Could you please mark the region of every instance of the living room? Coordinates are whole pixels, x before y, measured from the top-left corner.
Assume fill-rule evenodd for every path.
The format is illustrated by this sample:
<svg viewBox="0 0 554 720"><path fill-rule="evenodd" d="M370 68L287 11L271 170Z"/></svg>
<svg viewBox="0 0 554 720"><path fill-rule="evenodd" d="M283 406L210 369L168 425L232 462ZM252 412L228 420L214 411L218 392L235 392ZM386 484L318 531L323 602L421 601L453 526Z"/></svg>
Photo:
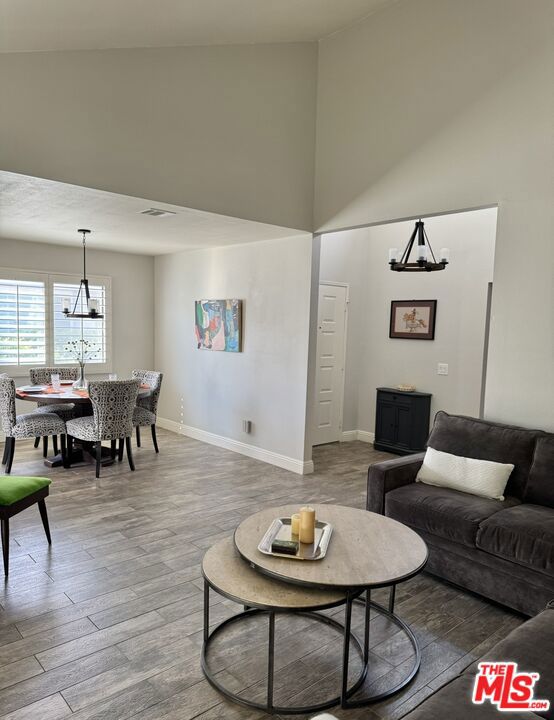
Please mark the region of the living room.
<svg viewBox="0 0 554 720"><path fill-rule="evenodd" d="M543 608L553 596L551 486L554 380L552 306L554 255L553 226L554 9L550 0L395 0L261 4L253 0L137 6L129 0L98 4L6 0L0 8L2 111L0 115L0 243L2 282L41 289L45 357L32 356L36 367L58 366L56 326L76 318L64 317L55 286L89 278L104 315L89 307L86 324L103 332L102 362L86 361L88 382L133 383L153 433L152 443L134 424L126 465L114 444L129 437L81 438L78 463L68 449L50 466L53 437L66 438L64 416L46 412L34 437L17 418L30 412L29 362L2 362L5 388L17 398L15 421L5 417L5 485L26 478L45 478L34 507L15 513L0 504L10 570L0 600L1 716L12 718L258 718L297 711L308 718L325 709L341 718L495 717L503 711L471 700L478 659L518 663L522 671L540 673L534 698L552 700L553 621ZM421 470L422 453L407 458L373 447L377 388L403 384L432 395L425 445L409 448L512 467L510 478L488 496L413 481ZM317 442L317 313L320 282L349 285L345 387L337 437ZM313 506L329 551L319 564L267 557L256 547L280 507L289 519L304 506ZM241 299L240 352L212 352L194 337L195 303L204 298ZM437 300L434 340L389 338L390 301ZM388 248L404 249L419 219L436 254L449 247L449 262L441 272L390 272ZM510 540L496 524L481 548L474 540L494 516L538 506L529 543L520 528ZM164 376L161 389L133 377L139 367ZM439 506L458 517L441 526L430 511L440 491ZM65 419L75 433L95 415ZM372 550L351 558L358 534ZM467 504L451 506L448 492L457 492ZM225 564L209 553L213 546L228 554ZM466 427L455 415L477 418Z"/></svg>

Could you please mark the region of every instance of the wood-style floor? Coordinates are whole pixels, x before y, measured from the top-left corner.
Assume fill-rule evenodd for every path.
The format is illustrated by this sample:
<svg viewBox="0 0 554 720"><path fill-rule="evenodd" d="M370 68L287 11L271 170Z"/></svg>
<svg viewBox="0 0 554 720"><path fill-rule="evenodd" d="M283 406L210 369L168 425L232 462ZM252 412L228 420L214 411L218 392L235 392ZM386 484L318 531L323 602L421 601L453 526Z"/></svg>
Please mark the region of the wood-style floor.
<svg viewBox="0 0 554 720"><path fill-rule="evenodd" d="M255 720L266 715L225 702L203 677L199 664L202 625L201 558L206 548L231 532L242 518L263 507L291 502L333 502L364 508L367 465L387 456L358 441L315 449L316 473L305 477L167 432L159 431L160 454L156 456L145 433L142 449L135 450L137 471L131 474L125 462L103 470L101 480L95 480L93 467L69 470L44 468L40 452L29 443L17 443L13 474L50 476L53 481L48 505L54 545L48 549L36 507L12 519L11 572L0 596L0 717L12 720L55 720L72 716L76 720L174 720L203 719ZM423 574L398 588L397 612L413 626L422 647L422 667L413 684L392 699L359 711L333 711L342 719L398 718L523 621L522 617ZM284 617L277 620L276 702L316 702L337 692L340 640L333 632L305 619ZM216 645L211 660L223 682L253 698L263 693L266 663L266 626L260 618ZM368 683L374 688L392 684L410 661L410 651L401 635L377 616L371 623L372 669ZM238 607L214 597L211 618L215 623L235 612Z"/></svg>

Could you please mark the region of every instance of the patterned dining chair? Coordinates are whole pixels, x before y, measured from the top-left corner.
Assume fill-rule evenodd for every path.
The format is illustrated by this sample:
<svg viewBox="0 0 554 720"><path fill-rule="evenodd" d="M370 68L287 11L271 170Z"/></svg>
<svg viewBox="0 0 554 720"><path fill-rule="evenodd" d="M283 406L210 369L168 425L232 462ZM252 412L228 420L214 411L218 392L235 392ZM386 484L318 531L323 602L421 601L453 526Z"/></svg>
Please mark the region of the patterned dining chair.
<svg viewBox="0 0 554 720"><path fill-rule="evenodd" d="M154 448L157 454L159 451L156 434L157 409L163 377L163 373L154 371L136 370L132 370L132 377L140 380L141 384L150 386L151 393L146 397L142 398L138 398L133 417L133 424L136 429L136 438L137 446L141 447L140 427L150 426Z"/></svg>
<svg viewBox="0 0 554 720"><path fill-rule="evenodd" d="M102 441L111 441L112 457L115 457L115 443L119 441L120 457L125 443L130 470L135 471L130 440L133 430L133 411L135 407L140 384L140 380L123 380L111 381L90 381L88 390L94 415L70 420L66 423L68 436L87 442L95 443L96 469L96 477L100 478L100 473L102 454Z"/></svg>
<svg viewBox="0 0 554 720"><path fill-rule="evenodd" d="M50 384L52 374L59 374L61 380L77 380L79 373L79 367L40 367L30 369L29 373L31 385L41 385ZM61 403L57 404L38 401L37 408L34 413L56 413L62 420L66 421L75 417L75 405L71 403ZM46 458L48 454L48 437L43 437L43 456ZM52 436L54 454L58 455L57 436ZM40 442L40 438L36 438L35 443L35 448L37 448Z"/></svg>
<svg viewBox="0 0 554 720"><path fill-rule="evenodd" d="M3 430L6 436L4 455L5 472L9 475L12 467L15 450L16 439L31 439L56 435L60 436L61 440L62 457L65 467L67 463L66 446L66 424L59 416L53 413L35 413L16 415L15 398L15 381L10 378L2 378L0 382L0 416Z"/></svg>

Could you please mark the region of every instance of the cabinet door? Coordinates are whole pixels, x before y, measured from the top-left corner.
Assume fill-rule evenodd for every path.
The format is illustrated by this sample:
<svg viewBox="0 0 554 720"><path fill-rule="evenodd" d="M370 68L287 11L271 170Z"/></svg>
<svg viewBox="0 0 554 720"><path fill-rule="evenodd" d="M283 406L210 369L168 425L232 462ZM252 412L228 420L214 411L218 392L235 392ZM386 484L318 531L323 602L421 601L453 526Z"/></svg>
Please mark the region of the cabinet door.
<svg viewBox="0 0 554 720"><path fill-rule="evenodd" d="M397 408L393 404L381 401L379 401L378 408L378 421L376 429L376 441L394 444L396 441L396 428L397 422L396 418Z"/></svg>
<svg viewBox="0 0 554 720"><path fill-rule="evenodd" d="M397 428L396 445L409 448L411 447L411 441L412 413L410 407L400 405L396 407L397 415Z"/></svg>

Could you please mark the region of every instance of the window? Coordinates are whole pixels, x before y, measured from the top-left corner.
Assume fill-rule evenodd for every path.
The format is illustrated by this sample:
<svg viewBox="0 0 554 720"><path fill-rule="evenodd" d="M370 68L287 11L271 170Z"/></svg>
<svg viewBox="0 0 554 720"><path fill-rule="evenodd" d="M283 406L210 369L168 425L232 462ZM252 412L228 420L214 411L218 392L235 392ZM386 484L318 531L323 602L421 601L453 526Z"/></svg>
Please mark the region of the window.
<svg viewBox="0 0 554 720"><path fill-rule="evenodd" d="M0 279L0 363L7 366L32 365L41 365L46 363L46 327L45 284L41 281Z"/></svg>
<svg viewBox="0 0 554 720"><path fill-rule="evenodd" d="M81 339L81 335L95 348L95 356L87 362L91 373L111 372L111 278L89 277L90 296L98 301L98 312L104 318L94 319L74 319L66 317L62 312L62 299L69 298L75 303L79 287L79 278L75 276L43 273L27 273L0 267L0 371L15 376L26 375L30 366L73 365L77 360L65 350L68 341ZM76 311L84 311L84 305Z"/></svg>
<svg viewBox="0 0 554 720"><path fill-rule="evenodd" d="M76 319L65 317L60 310L64 298L70 298L72 309L75 305L79 288L79 284L63 282L54 282L52 295L53 307L54 331L53 335L54 349L53 356L55 365L62 364L74 361L73 356L65 350L67 343L73 340L80 340L82 329L84 338L89 341L95 350L95 357L88 362L106 364L106 330L105 319ZM89 282L90 297L98 300L98 313L103 316L106 312L106 290L104 285L94 285ZM87 308L82 297L77 312L85 312Z"/></svg>

